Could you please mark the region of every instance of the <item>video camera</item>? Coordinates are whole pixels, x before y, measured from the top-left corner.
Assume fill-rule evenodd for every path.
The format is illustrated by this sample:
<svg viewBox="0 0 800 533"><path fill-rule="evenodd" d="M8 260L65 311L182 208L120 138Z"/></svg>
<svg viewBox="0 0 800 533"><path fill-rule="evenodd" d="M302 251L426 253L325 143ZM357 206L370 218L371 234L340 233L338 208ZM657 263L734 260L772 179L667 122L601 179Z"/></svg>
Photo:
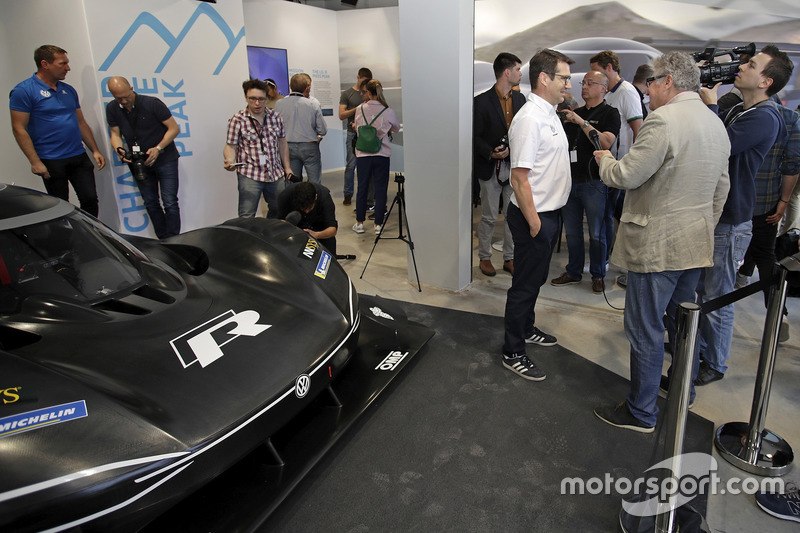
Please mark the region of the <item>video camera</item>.
<svg viewBox="0 0 800 533"><path fill-rule="evenodd" d="M744 55L751 56L755 55L755 43L750 42L747 46L736 47L729 49L718 49L710 47L701 52L693 52L692 56L696 62L707 61L705 65L699 66L700 70L700 81L701 85L711 88L718 83L727 84L733 83L741 62L739 56ZM723 55L729 55L731 58L731 62L721 63L714 61L714 58Z"/></svg>

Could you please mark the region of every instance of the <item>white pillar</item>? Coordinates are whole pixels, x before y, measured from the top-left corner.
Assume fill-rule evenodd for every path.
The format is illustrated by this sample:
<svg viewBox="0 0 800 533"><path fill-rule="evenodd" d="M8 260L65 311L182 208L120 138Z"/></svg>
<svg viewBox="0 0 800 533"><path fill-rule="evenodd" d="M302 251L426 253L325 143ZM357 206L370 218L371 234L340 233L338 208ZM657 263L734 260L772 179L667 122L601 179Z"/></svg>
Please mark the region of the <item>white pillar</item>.
<svg viewBox="0 0 800 533"><path fill-rule="evenodd" d="M472 96L474 43L474 0L399 0L399 13L403 105L405 189L410 232L415 246L416 259L422 283L452 290L462 289L471 281L472 228L471 213ZM413 267L409 256L409 279L415 281Z"/></svg>

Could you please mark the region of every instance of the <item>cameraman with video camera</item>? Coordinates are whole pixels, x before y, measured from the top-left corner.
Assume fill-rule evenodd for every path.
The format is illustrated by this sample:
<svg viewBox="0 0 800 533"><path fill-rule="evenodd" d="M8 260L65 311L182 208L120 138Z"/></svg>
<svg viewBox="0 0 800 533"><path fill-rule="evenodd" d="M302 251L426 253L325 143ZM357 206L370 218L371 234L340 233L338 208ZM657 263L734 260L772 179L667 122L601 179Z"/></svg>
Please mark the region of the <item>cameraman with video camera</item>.
<svg viewBox="0 0 800 533"><path fill-rule="evenodd" d="M157 237L162 239L179 234L181 225L178 197L178 152L173 141L179 133L179 126L165 104L159 98L136 94L125 77L113 77L108 80L108 90L115 99L106 105L106 115L110 130L111 144L121 161L128 163L139 189ZM123 149L123 137L128 146L128 152Z"/></svg>
<svg viewBox="0 0 800 533"><path fill-rule="evenodd" d="M793 65L786 54L773 45L769 45L740 65L733 79L734 86L741 91L743 101L721 115L731 143L731 152L729 161L730 191L715 231L714 265L704 269L697 288L699 305L731 292L734 288L738 265L743 259L752 235L752 222L756 196L755 177L767 153L775 143L782 140L787 134L783 119L776 105L770 98L784 87L792 73ZM699 336L699 353L703 360L696 375L695 385L704 385L722 379L726 371L731 344L734 320L734 306L730 305L701 316ZM709 67L701 67L701 83L716 82L711 89L705 87L701 89L701 97L711 110L717 112L717 89L730 77L725 76L726 64L713 64Z"/></svg>

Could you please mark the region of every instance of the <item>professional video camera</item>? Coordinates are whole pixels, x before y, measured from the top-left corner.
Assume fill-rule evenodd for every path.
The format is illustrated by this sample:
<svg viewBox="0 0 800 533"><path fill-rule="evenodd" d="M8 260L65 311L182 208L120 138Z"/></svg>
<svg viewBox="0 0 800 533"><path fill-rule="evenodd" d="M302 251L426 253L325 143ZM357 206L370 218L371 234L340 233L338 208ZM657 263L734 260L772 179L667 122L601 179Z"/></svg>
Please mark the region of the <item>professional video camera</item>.
<svg viewBox="0 0 800 533"><path fill-rule="evenodd" d="M700 67L700 84L710 88L720 82L723 84L729 84L733 82L741 64L740 55L754 56L756 52L755 49L755 44L751 42L747 46L736 47L729 49L718 49L710 47L705 49L705 51L692 53L693 58L697 63L704 60L708 62ZM731 62L721 63L714 61L714 58L723 55L729 55L731 58Z"/></svg>
<svg viewBox="0 0 800 533"><path fill-rule="evenodd" d="M118 147L117 150L118 154L124 159L129 160L133 176L138 181L143 181L147 179L147 176L145 171L144 164L148 157L146 153L141 151L138 145L133 145L131 152L126 152L122 147Z"/></svg>

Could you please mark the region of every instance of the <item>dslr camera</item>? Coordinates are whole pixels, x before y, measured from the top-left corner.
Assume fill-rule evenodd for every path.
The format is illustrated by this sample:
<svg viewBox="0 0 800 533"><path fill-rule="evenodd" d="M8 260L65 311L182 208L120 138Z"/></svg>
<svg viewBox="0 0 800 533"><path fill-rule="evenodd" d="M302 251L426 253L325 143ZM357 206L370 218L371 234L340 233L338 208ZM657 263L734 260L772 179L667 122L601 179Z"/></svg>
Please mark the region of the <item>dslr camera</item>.
<svg viewBox="0 0 800 533"><path fill-rule="evenodd" d="M740 55L745 55L749 57L755 55L755 44L751 42L747 46L736 47L729 49L718 49L711 47L707 48L702 52L696 52L692 53L692 57L696 62L707 61L706 64L699 66L700 72L700 84L706 87L711 88L718 83L727 84L733 83L741 62ZM731 61L724 63L714 61L714 58L724 55L730 55Z"/></svg>
<svg viewBox="0 0 800 533"><path fill-rule="evenodd" d="M141 151L141 149L138 144L133 144L129 152L124 150L123 147L118 147L117 150L118 154L124 159L131 161L130 166L133 175L136 181L145 181L147 177L144 164L148 157L146 153Z"/></svg>

